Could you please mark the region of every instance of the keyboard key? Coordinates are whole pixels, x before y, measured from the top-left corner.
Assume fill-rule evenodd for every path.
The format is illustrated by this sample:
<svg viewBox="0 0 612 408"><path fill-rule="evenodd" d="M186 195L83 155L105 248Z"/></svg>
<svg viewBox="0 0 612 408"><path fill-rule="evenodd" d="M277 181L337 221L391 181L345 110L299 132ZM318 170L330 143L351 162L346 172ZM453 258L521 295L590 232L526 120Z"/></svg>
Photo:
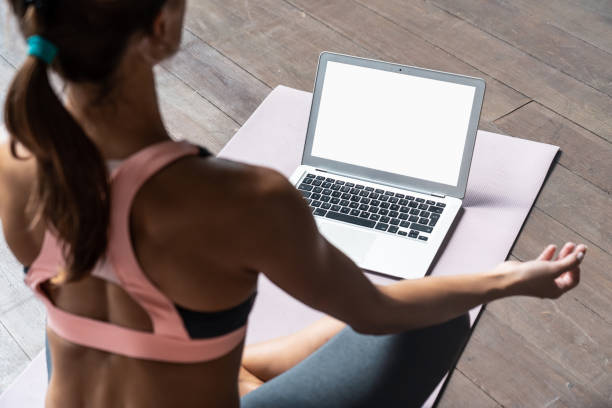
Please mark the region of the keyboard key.
<svg viewBox="0 0 612 408"><path fill-rule="evenodd" d="M380 205L380 207L384 209L388 209L390 206L391 205L387 202L382 202Z"/></svg>
<svg viewBox="0 0 612 408"><path fill-rule="evenodd" d="M410 227L410 223L405 221L402 221L400 224L400 226L404 228L408 228Z"/></svg>
<svg viewBox="0 0 612 408"><path fill-rule="evenodd" d="M347 187L354 187L355 185L354 183L348 182L345 184Z"/></svg>
<svg viewBox="0 0 612 408"><path fill-rule="evenodd" d="M398 230L398 235L405 236L407 235L407 232L402 230L400 230L399 232Z"/></svg>
<svg viewBox="0 0 612 408"><path fill-rule="evenodd" d="M398 198L403 199L405 196L403 194L397 193L394 195Z"/></svg>
<svg viewBox="0 0 612 408"><path fill-rule="evenodd" d="M314 215L321 216L325 216L327 212L327 211L320 208L318 208L314 211Z"/></svg>
<svg viewBox="0 0 612 408"><path fill-rule="evenodd" d="M338 191L333 191L332 193L332 197L337 197L337 198L341 196L341 193Z"/></svg>
<svg viewBox="0 0 612 408"><path fill-rule="evenodd" d="M313 190L313 186L305 184L302 184L297 188L304 191L311 191Z"/></svg>
<svg viewBox="0 0 612 408"><path fill-rule="evenodd" d="M351 198L351 194L349 193L343 193L341 196L342 199L346 199L347 200Z"/></svg>
<svg viewBox="0 0 612 408"><path fill-rule="evenodd" d="M375 228L378 230L385 231L388 229L389 225L384 223L378 223Z"/></svg>
<svg viewBox="0 0 612 408"><path fill-rule="evenodd" d="M345 207L349 205L349 201L347 200L341 200L340 203L340 205Z"/></svg>
<svg viewBox="0 0 612 408"><path fill-rule="evenodd" d="M437 204L434 202L436 201L429 200L428 201L427 199L426 204L433 205Z"/></svg>
<svg viewBox="0 0 612 408"><path fill-rule="evenodd" d="M430 217L428 218L432 219L436 219L435 220L439 219L440 215L436 213L431 213Z"/></svg>
<svg viewBox="0 0 612 408"><path fill-rule="evenodd" d="M375 192L379 194L383 194L384 192L384 190L380 189L376 189Z"/></svg>
<svg viewBox="0 0 612 408"><path fill-rule="evenodd" d="M351 211L350 210L348 207L345 207L341 208L340 212L343 214L347 214Z"/></svg>
<svg viewBox="0 0 612 408"><path fill-rule="evenodd" d="M359 207L359 209L363 211L367 211L369 207L367 204L361 204Z"/></svg>
<svg viewBox="0 0 612 408"><path fill-rule="evenodd" d="M340 185L341 185L341 186L345 184L345 182L340 180L338 180L334 183Z"/></svg>
<svg viewBox="0 0 612 408"><path fill-rule="evenodd" d="M387 199L390 197L383 195L382 194L379 198L379 201L385 202L389 200Z"/></svg>
<svg viewBox="0 0 612 408"><path fill-rule="evenodd" d="M413 215L414 216L410 216L409 220L410 222L414 222L418 221L419 218L417 216Z"/></svg>
<svg viewBox="0 0 612 408"><path fill-rule="evenodd" d="M407 213L409 212L409 208L404 206L402 206L399 211L402 213Z"/></svg>
<svg viewBox="0 0 612 408"><path fill-rule="evenodd" d="M369 197L372 199L376 199L380 196L378 195L380 194L374 192L370 193Z"/></svg>
<svg viewBox="0 0 612 408"><path fill-rule="evenodd" d="M323 196L319 199L323 202L329 202L331 198L330 196Z"/></svg>
<svg viewBox="0 0 612 408"><path fill-rule="evenodd" d="M323 176L318 176L317 175L316 180L321 181L321 180L325 180L325 177Z"/></svg>
<svg viewBox="0 0 612 408"><path fill-rule="evenodd" d="M305 184L311 184L313 180L309 178L307 178L303 180L302 183Z"/></svg>
<svg viewBox="0 0 612 408"><path fill-rule="evenodd" d="M356 188L351 188L350 193L353 194L359 194L360 190Z"/></svg>
<svg viewBox="0 0 612 408"><path fill-rule="evenodd" d="M378 221L380 218L380 216L376 214L371 214L370 217L370 219L374 221Z"/></svg>
<svg viewBox="0 0 612 408"><path fill-rule="evenodd" d="M332 190L339 192L340 188L341 190L341 185L337 184L333 184L331 187Z"/></svg>
<svg viewBox="0 0 612 408"><path fill-rule="evenodd" d="M427 225L429 224L429 220L426 218L420 218L418 222L420 224Z"/></svg>
<svg viewBox="0 0 612 408"><path fill-rule="evenodd" d="M319 200L321 197L322 196L318 193L316 193L312 195L311 198L315 200Z"/></svg>
<svg viewBox="0 0 612 408"><path fill-rule="evenodd" d="M361 212L357 209L353 209L352 211L351 209L350 215L355 216L359 216Z"/></svg>
<svg viewBox="0 0 612 408"><path fill-rule="evenodd" d="M371 200L369 198L365 198L365 197L361 199L360 202L364 204L369 204Z"/></svg>
<svg viewBox="0 0 612 408"><path fill-rule="evenodd" d="M419 236L418 239L423 241L427 241L428 239L428 237L424 236Z"/></svg>
<svg viewBox="0 0 612 408"><path fill-rule="evenodd" d="M331 199L331 203L334 204L339 204L340 200L339 198L335 197Z"/></svg>
<svg viewBox="0 0 612 408"><path fill-rule="evenodd" d="M388 223L390 221L390 217L384 216L382 216L380 221L383 223Z"/></svg>
<svg viewBox="0 0 612 408"><path fill-rule="evenodd" d="M311 204L313 200L311 199L306 199L307 204L310 205Z"/></svg>
<svg viewBox="0 0 612 408"><path fill-rule="evenodd" d="M362 211L360 215L361 218L369 218L370 214L366 211Z"/></svg>
<svg viewBox="0 0 612 408"><path fill-rule="evenodd" d="M331 208L331 204L326 202L324 202L321 206L322 209L326 209L326 210Z"/></svg>
<svg viewBox="0 0 612 408"><path fill-rule="evenodd" d="M320 193L324 190L320 187L314 187L313 191L316 193Z"/></svg>
<svg viewBox="0 0 612 408"><path fill-rule="evenodd" d="M394 211L398 211L400 208L401 207L397 204L392 204L390 207L390 209Z"/></svg>
<svg viewBox="0 0 612 408"><path fill-rule="evenodd" d="M424 199L420 198L416 198L415 201L420 203L424 203L425 201Z"/></svg>
<svg viewBox="0 0 612 408"><path fill-rule="evenodd" d="M305 177L310 179L315 177L315 176L314 174L310 174L310 173L306 175L307 176Z"/></svg>
<svg viewBox="0 0 612 408"><path fill-rule="evenodd" d="M361 218L341 213L333 212L329 211L326 216L328 218L346 222L362 226L371 228L375 226L377 222L370 220Z"/></svg>
<svg viewBox="0 0 612 408"><path fill-rule="evenodd" d="M402 213L400 213L399 216L400 219L403 220L407 220L408 218L408 214Z"/></svg>
<svg viewBox="0 0 612 408"><path fill-rule="evenodd" d="M429 218L429 217L431 213L427 211L421 211L420 216L425 218Z"/></svg>
<svg viewBox="0 0 612 408"><path fill-rule="evenodd" d="M414 200L414 197L412 196L407 195L405 198L409 200Z"/></svg>
<svg viewBox="0 0 612 408"><path fill-rule="evenodd" d="M395 226L400 224L400 220L396 218L392 218L394 219L391 219L390 224Z"/></svg>
<svg viewBox="0 0 612 408"><path fill-rule="evenodd" d="M398 203L399 199L396 197L391 197L390 199L389 197L389 202L393 204L394 204Z"/></svg>
<svg viewBox="0 0 612 408"><path fill-rule="evenodd" d="M368 211L372 213L377 214L379 210L379 208L374 206L370 206L368 210Z"/></svg>
<svg viewBox="0 0 612 408"><path fill-rule="evenodd" d="M394 193L389 191L385 191L385 192L384 194L391 197L394 196Z"/></svg>
<svg viewBox="0 0 612 408"><path fill-rule="evenodd" d="M433 206L428 210L434 213L440 214L442 213L444 209L440 207Z"/></svg>
<svg viewBox="0 0 612 408"><path fill-rule="evenodd" d="M437 223L438 220L436 219L431 219L429 223L429 226L434 227Z"/></svg>
<svg viewBox="0 0 612 408"><path fill-rule="evenodd" d="M407 205L409 201L405 199L400 199L399 201L399 205L401 206L405 206Z"/></svg>
<svg viewBox="0 0 612 408"><path fill-rule="evenodd" d="M415 223L412 223L411 226L412 229L417 230L422 232L431 233L433 229L432 227L427 226Z"/></svg>
<svg viewBox="0 0 612 408"><path fill-rule="evenodd" d="M359 196L357 195L353 195L352 197L351 195L350 201L357 202L361 201L360 200Z"/></svg>
<svg viewBox="0 0 612 408"><path fill-rule="evenodd" d="M420 215L420 213L421 211L417 209L412 209L410 212L411 215Z"/></svg>
<svg viewBox="0 0 612 408"><path fill-rule="evenodd" d="M417 238L419 234L419 232L414 230L411 230L409 234L409 237L413 238Z"/></svg>
<svg viewBox="0 0 612 408"><path fill-rule="evenodd" d="M390 226L387 232L394 233L396 233L397 232L399 228L396 226L392 226L394 225Z"/></svg>
<svg viewBox="0 0 612 408"><path fill-rule="evenodd" d="M394 218L398 217L399 213L396 211L390 211L389 214L390 217Z"/></svg>
<svg viewBox="0 0 612 408"><path fill-rule="evenodd" d="M311 193L307 191L302 191L300 190L304 197L304 198L308 198L310 197L312 193Z"/></svg>
<svg viewBox="0 0 612 408"><path fill-rule="evenodd" d="M332 205L331 209L332 211L336 211L336 212L340 211L341 207L338 205Z"/></svg>
<svg viewBox="0 0 612 408"><path fill-rule="evenodd" d="M334 183L335 181L335 179L331 178L326 178L326 181L329 182Z"/></svg>
<svg viewBox="0 0 612 408"><path fill-rule="evenodd" d="M322 203L319 201L315 201L317 200L313 201L311 205L313 206L311 207L320 207Z"/></svg>
<svg viewBox="0 0 612 408"><path fill-rule="evenodd" d="M350 208L355 209L359 207L359 203L357 202L351 202L349 205Z"/></svg>
<svg viewBox="0 0 612 408"><path fill-rule="evenodd" d="M322 182L323 181L316 179L318 180L314 180L312 183L312 185L319 186L321 186Z"/></svg>
<svg viewBox="0 0 612 408"><path fill-rule="evenodd" d="M362 191L358 194L362 197L368 197L370 193L364 190L365 191Z"/></svg>
<svg viewBox="0 0 612 408"><path fill-rule="evenodd" d="M389 211L385 209L380 209L379 214L382 215L387 215Z"/></svg>
<svg viewBox="0 0 612 408"><path fill-rule="evenodd" d="M324 195L328 195L332 194L332 190L330 189L324 189L323 192Z"/></svg>
<svg viewBox="0 0 612 408"><path fill-rule="evenodd" d="M366 187L365 190L369 192L375 191L374 190L374 188L370 187Z"/></svg>
<svg viewBox="0 0 612 408"><path fill-rule="evenodd" d="M444 208L446 207L446 204L445 203L438 202L435 204L439 207Z"/></svg>
<svg viewBox="0 0 612 408"><path fill-rule="evenodd" d="M409 207L413 208L417 208L418 207L418 203L416 201L412 201L409 203Z"/></svg>
<svg viewBox="0 0 612 408"><path fill-rule="evenodd" d="M364 189L364 186L362 185L356 185L355 188L360 189Z"/></svg>
<svg viewBox="0 0 612 408"><path fill-rule="evenodd" d="M322 187L325 188L330 188L332 184L332 183L325 181L327 182L322 183Z"/></svg>
<svg viewBox="0 0 612 408"><path fill-rule="evenodd" d="M344 193L348 193L350 192L350 188L348 186L345 186L341 187L340 191Z"/></svg>
<svg viewBox="0 0 612 408"><path fill-rule="evenodd" d="M420 204L418 208L421 210L427 210L429 208L428 205L424 204Z"/></svg>
<svg viewBox="0 0 612 408"><path fill-rule="evenodd" d="M373 200L369 203L374 206L378 206L380 205L380 201L376 200Z"/></svg>

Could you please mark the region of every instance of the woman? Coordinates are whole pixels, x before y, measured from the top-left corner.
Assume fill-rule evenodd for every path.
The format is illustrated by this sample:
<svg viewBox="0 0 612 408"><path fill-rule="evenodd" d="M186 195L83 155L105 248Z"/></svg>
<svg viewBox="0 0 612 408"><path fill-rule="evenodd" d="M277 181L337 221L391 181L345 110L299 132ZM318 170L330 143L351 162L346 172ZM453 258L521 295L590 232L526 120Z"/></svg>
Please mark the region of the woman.
<svg viewBox="0 0 612 408"><path fill-rule="evenodd" d="M458 353L467 327L465 312L476 305L507 296L522 295L555 298L577 285L585 245L566 244L554 260L555 246L548 246L537 260L524 263L507 262L484 274L407 280L383 288L371 285L354 263L319 235L312 217L300 194L280 175L271 170L213 158L189 144L172 142L163 124L156 97L153 67L178 50L185 6L184 0L109 1L105 0L9 0L30 47L30 54L16 75L8 93L4 117L12 142L0 148L0 213L7 242L18 260L31 267L26 280L46 304L49 321L47 332L53 365L47 397L47 407L112 407L351 406L418 406L428 396ZM243 349L245 323L255 295L259 270L285 291L310 306L332 316L290 337ZM48 67L59 74L65 82L65 102L60 101L49 85Z"/></svg>

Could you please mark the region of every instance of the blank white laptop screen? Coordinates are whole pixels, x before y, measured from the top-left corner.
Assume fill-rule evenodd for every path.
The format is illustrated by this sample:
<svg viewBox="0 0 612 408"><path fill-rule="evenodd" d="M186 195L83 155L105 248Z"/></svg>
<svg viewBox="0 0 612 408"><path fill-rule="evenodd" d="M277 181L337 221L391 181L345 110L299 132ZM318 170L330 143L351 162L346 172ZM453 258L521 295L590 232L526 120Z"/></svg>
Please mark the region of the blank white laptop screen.
<svg viewBox="0 0 612 408"><path fill-rule="evenodd" d="M470 116L475 92L475 87L329 61L327 65L311 152L312 156L453 186L457 185Z"/></svg>

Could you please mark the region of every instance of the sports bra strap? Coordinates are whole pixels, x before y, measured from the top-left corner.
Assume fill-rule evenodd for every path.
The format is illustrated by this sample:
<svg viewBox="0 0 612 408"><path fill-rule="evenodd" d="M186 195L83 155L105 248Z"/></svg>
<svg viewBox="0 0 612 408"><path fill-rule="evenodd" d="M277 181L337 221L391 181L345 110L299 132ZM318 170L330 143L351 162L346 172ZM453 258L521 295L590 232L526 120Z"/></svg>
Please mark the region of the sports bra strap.
<svg viewBox="0 0 612 408"><path fill-rule="evenodd" d="M115 273L125 290L147 311L152 321L154 333L177 338L188 339L189 336L172 301L157 288L147 277L142 270L136 258L132 245L130 231L130 215L131 207L134 197L145 182L164 167L185 156L198 154L199 150L197 146L184 142L168 141L149 146L126 159L122 165L113 172L112 177L111 201L113 206L110 223L108 255Z"/></svg>

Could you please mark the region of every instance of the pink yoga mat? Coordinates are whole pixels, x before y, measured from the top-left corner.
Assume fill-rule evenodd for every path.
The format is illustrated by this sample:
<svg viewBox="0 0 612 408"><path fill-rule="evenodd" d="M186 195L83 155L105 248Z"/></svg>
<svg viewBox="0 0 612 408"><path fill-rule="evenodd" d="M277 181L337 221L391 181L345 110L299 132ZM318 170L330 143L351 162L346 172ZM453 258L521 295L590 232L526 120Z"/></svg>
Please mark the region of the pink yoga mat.
<svg viewBox="0 0 612 408"><path fill-rule="evenodd" d="M482 272L505 260L543 182L558 147L487 132L479 131L464 204L464 211L452 235L431 273L437 275ZM310 108L311 94L281 86L271 93L218 156L226 158L274 168L289 176L300 162ZM320 313L294 300L262 276L259 282L259 293L250 321L246 343L252 343L295 332L321 317ZM0 398L0 407L42 407L47 377L44 368L44 355L40 355ZM432 406L445 380L443 380L424 406ZM371 280L383 284L393 280L367 273ZM470 311L472 325L481 308Z"/></svg>

